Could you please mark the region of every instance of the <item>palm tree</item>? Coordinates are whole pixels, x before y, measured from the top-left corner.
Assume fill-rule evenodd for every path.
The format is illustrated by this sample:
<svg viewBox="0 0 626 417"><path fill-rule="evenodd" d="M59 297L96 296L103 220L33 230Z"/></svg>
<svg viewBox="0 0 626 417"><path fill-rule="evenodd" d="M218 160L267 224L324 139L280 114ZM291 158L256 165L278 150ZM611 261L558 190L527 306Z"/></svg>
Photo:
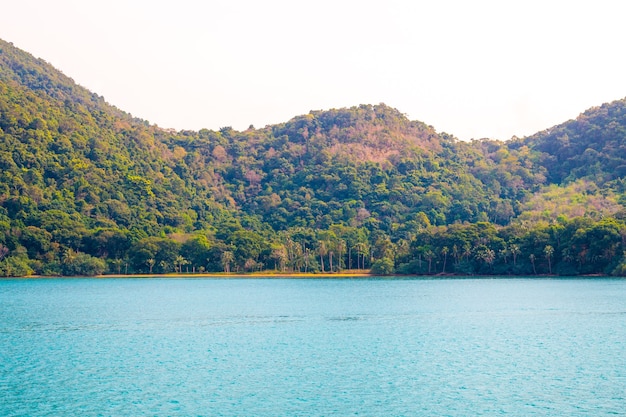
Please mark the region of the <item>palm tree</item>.
<svg viewBox="0 0 626 417"><path fill-rule="evenodd" d="M251 259L247 259L244 265L245 270L250 272L254 271L255 267L257 266L257 262L253 259L249 258Z"/></svg>
<svg viewBox="0 0 626 417"><path fill-rule="evenodd" d="M279 265L281 271L284 272L285 262L286 257L287 259L287 255L286 250L284 245L279 245L274 248L271 253L271 258L275 260L275 270L277 270Z"/></svg>
<svg viewBox="0 0 626 417"><path fill-rule="evenodd" d="M405 239L401 239L397 242L396 247L396 251L394 251L394 264L396 264L399 258L404 257L408 257L410 247L409 240Z"/></svg>
<svg viewBox="0 0 626 417"><path fill-rule="evenodd" d="M530 260L533 268L533 272L536 276L535 258L536 259L535 255L534 254L530 254L529 256L529 260Z"/></svg>
<svg viewBox="0 0 626 417"><path fill-rule="evenodd" d="M328 272L333 272L333 258L334 252L332 248L328 250L329 261L329 265L330 271Z"/></svg>
<svg viewBox="0 0 626 417"><path fill-rule="evenodd" d="M123 262L121 259L117 258L111 261L111 262L116 268L118 274L121 274L121 267L123 263Z"/></svg>
<svg viewBox="0 0 626 417"><path fill-rule="evenodd" d="M339 255L337 259L337 271L340 272L341 270L342 258L344 251L346 248L346 243L343 239L338 242L337 248L339 253Z"/></svg>
<svg viewBox="0 0 626 417"><path fill-rule="evenodd" d="M365 245L364 242L360 242L354 245L354 249L356 250L357 260L357 269L361 269L360 259L360 255L363 255L363 269L364 267Z"/></svg>
<svg viewBox="0 0 626 417"><path fill-rule="evenodd" d="M351 256L352 250L352 246L348 246L348 270L351 270L352 268Z"/></svg>
<svg viewBox="0 0 626 417"><path fill-rule="evenodd" d="M431 273L431 269L432 261L434 257L434 253L429 249L428 249L424 252L424 256L428 262L428 271L429 275Z"/></svg>
<svg viewBox="0 0 626 417"><path fill-rule="evenodd" d="M507 248L505 247L499 251L499 256L503 259L505 264L508 264L508 257L510 253L510 250Z"/></svg>
<svg viewBox="0 0 626 417"><path fill-rule="evenodd" d="M63 263L69 265L73 264L76 259L77 255L78 255L77 252L70 248L66 250L63 256Z"/></svg>
<svg viewBox="0 0 626 417"><path fill-rule="evenodd" d="M175 271L176 269L178 273L182 273L182 266L185 265L189 264L189 261L185 259L182 255L178 255L175 259Z"/></svg>
<svg viewBox="0 0 626 417"><path fill-rule="evenodd" d="M324 273L324 257L328 252L327 244L326 241L319 241L319 246L318 248L320 259L321 272Z"/></svg>
<svg viewBox="0 0 626 417"><path fill-rule="evenodd" d="M452 248L452 254L455 261L455 265L458 265L459 263L459 258L460 256L458 247L455 243Z"/></svg>
<svg viewBox="0 0 626 417"><path fill-rule="evenodd" d="M441 254L442 254L444 258L442 272L443 273L445 274L446 263L447 259L447 255L449 251L449 247L445 246L441 249Z"/></svg>
<svg viewBox="0 0 626 417"><path fill-rule="evenodd" d="M152 274L153 268L153 267L155 264L155 259L151 258L150 258L146 260L146 263L149 267L149 273Z"/></svg>
<svg viewBox="0 0 626 417"><path fill-rule="evenodd" d="M491 249L483 245L479 246L481 247L476 248L475 259L485 262L488 266L492 269L495 258L495 252Z"/></svg>
<svg viewBox="0 0 626 417"><path fill-rule="evenodd" d="M551 267L551 259L553 255L554 251L554 248L550 245L546 245L544 249L544 254L548 262L549 268L549 274L552 274Z"/></svg>
<svg viewBox="0 0 626 417"><path fill-rule="evenodd" d="M518 255L521 254L521 250L518 244L513 244L511 245L510 246L510 252L513 258L513 262L515 266L516 264L516 260Z"/></svg>
<svg viewBox="0 0 626 417"><path fill-rule="evenodd" d="M466 261L469 261L469 257L470 257L472 253L471 246L469 243L465 243L463 247L463 254L462 256L466 258Z"/></svg>
<svg viewBox="0 0 626 417"><path fill-rule="evenodd" d="M234 255L233 252L229 251L224 251L221 256L221 262L224 268L224 272L229 273L230 273L230 265L234 259Z"/></svg>
<svg viewBox="0 0 626 417"><path fill-rule="evenodd" d="M491 249L488 248L485 252L483 259L484 259L486 263L490 266L491 269L493 269L493 264L495 260L495 252Z"/></svg>

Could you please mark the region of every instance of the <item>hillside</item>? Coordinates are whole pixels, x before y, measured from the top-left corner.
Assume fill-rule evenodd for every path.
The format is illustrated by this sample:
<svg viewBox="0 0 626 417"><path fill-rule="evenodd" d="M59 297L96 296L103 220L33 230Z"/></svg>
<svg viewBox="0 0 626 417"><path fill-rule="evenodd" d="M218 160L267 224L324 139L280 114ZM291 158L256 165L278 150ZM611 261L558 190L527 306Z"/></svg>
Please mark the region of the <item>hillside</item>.
<svg viewBox="0 0 626 417"><path fill-rule="evenodd" d="M541 153L540 158L542 165L546 167L549 181L556 184L566 184L581 179L592 181L601 186L607 184L611 185L619 183L626 173L626 98L589 109L574 119L510 144L510 148L518 148L522 146L528 146L532 149Z"/></svg>
<svg viewBox="0 0 626 417"><path fill-rule="evenodd" d="M143 230L147 233L157 233L165 226L178 226L184 222L185 212L196 203L205 206L210 200L206 189L196 183L190 184L180 174L180 150L167 145L163 139L166 133L109 105L100 97L89 92L45 63L3 42L0 47L0 164L3 173L0 182L0 199L10 218L24 218L40 211L59 210L75 218L86 227L124 227ZM27 219L39 227L39 220Z"/></svg>
<svg viewBox="0 0 626 417"><path fill-rule="evenodd" d="M501 178L497 166L483 157L481 151L446 134L439 134L430 126L409 120L396 110L382 104L319 112L297 117L286 123L262 129L237 132L227 128L217 132L203 131L176 138L176 143L201 159L201 164L220 177L234 205L248 214L254 215L277 231L296 225L323 228L335 223L354 225L370 224L370 229L383 229L387 234L400 227L404 233L427 221L431 224L445 224L457 221L474 221L491 218L505 221L515 214L513 210L503 215L497 206L513 205L513 200L545 179L524 168L515 151L509 154L509 173ZM508 186L517 182L518 188Z"/></svg>
<svg viewBox="0 0 626 417"><path fill-rule="evenodd" d="M553 264L565 273L620 272L623 221L610 217L621 212L622 127L626 120L617 102L589 111L582 117L531 137L509 142L484 140L465 143L422 122L409 120L404 114L384 104L311 112L278 125L240 131L229 129L175 132L162 130L107 104L104 99L80 86L43 61L0 40L0 275L128 273L203 271L248 271L264 269L323 272L374 267L377 272L436 273L515 273L552 272ZM581 236L597 227L609 234L596 254ZM549 257L544 251L549 246L554 251Z"/></svg>

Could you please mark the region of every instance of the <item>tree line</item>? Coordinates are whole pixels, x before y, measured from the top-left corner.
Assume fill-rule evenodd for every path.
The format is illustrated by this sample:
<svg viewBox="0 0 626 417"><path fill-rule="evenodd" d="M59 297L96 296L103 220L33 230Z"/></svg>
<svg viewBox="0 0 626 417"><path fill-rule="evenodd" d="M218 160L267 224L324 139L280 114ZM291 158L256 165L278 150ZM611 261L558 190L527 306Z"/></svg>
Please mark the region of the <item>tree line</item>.
<svg viewBox="0 0 626 417"><path fill-rule="evenodd" d="M561 215L555 222L530 225L514 224L503 226L488 222L460 223L442 226L430 226L392 237L378 231L336 224L325 230L297 227L277 233L265 234L239 228L220 237L204 233L174 234L167 236L133 237L129 231L114 229L102 229L86 234L69 247L55 242L51 232L29 225L15 234L5 229L0 241L0 276L18 276L34 274L55 275L142 274L165 273L189 274L210 272L217 273L245 273L267 271L286 273L307 273L330 274L345 271L370 271L375 274L458 275L626 275L626 221L616 218L592 219L588 217L567 218Z"/></svg>

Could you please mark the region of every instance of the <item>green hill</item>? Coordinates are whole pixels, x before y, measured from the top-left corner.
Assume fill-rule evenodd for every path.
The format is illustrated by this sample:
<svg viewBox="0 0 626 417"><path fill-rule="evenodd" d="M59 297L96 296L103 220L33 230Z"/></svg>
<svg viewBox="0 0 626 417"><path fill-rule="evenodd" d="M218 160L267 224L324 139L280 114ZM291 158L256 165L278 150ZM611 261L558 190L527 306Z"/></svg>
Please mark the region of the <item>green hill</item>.
<svg viewBox="0 0 626 417"><path fill-rule="evenodd" d="M620 272L622 241L614 242L624 228L620 219L622 184L623 101L590 110L577 119L527 138L506 142L487 140L464 142L415 120L384 104L311 112L281 124L238 132L230 129L173 132L155 127L114 107L44 62L0 40L0 275L121 273L278 270L323 272L374 267L377 272L535 273L557 270L567 273ZM598 254L574 240L601 223L610 235ZM548 245L555 252L548 256L544 251Z"/></svg>
<svg viewBox="0 0 626 417"><path fill-rule="evenodd" d="M576 118L511 144L511 147L528 146L541 153L541 162L546 168L550 182L558 184L567 184L582 178L603 185L619 182L626 173L626 143L624 139L626 135L626 98L589 109Z"/></svg>
<svg viewBox="0 0 626 417"><path fill-rule="evenodd" d="M125 227L158 234L165 226L178 227L187 220L186 212L197 203L203 208L212 203L206 187L182 177L181 161L184 151L168 143L169 134L110 106L102 98L92 94L42 61L38 60L2 41L0 48L0 163L2 174L0 181L0 198L10 217L35 222L39 221L28 217L40 211L59 210L75 218L87 227Z"/></svg>

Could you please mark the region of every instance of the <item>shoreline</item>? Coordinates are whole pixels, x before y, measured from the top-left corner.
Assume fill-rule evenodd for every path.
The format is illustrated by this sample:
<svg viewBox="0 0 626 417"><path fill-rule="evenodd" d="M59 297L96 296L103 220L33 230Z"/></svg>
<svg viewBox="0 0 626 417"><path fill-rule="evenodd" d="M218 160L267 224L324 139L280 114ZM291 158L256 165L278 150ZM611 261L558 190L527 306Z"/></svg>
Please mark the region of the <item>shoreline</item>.
<svg viewBox="0 0 626 417"><path fill-rule="evenodd" d="M418 274L391 274L387 275L375 274L368 271L357 271L353 272L329 273L289 273L275 272L237 273L178 273L156 274L112 274L89 276L54 276L34 275L18 277L0 277L0 280L5 279L106 279L324 279L369 278L379 279L384 278L413 278L436 279L473 279L480 278L484 279L503 278L531 278L544 279L577 278L583 279L598 278L609 278L622 279L626 277L597 274L566 276L542 274L534 275L477 275L445 274L424 275Z"/></svg>
<svg viewBox="0 0 626 417"><path fill-rule="evenodd" d="M125 274L102 275L94 276L94 278L222 278L226 279L231 278L239 279L244 278L314 278L325 279L355 277L373 277L378 275L373 275L368 272L360 272L356 273L330 273L326 274L318 273L184 273L162 274Z"/></svg>
<svg viewBox="0 0 626 417"><path fill-rule="evenodd" d="M252 279L269 278L283 279L287 278L308 279L358 278L377 277L381 277L381 275L377 275L366 272L360 271L358 272L324 273L266 273L262 272L258 273L178 273L156 274L110 274L90 276L54 276L34 275L19 277L7 277L5 278L28 279L73 279L80 278L103 279L127 279L131 278L144 279L187 279L200 278L227 279L243 279L248 278Z"/></svg>

